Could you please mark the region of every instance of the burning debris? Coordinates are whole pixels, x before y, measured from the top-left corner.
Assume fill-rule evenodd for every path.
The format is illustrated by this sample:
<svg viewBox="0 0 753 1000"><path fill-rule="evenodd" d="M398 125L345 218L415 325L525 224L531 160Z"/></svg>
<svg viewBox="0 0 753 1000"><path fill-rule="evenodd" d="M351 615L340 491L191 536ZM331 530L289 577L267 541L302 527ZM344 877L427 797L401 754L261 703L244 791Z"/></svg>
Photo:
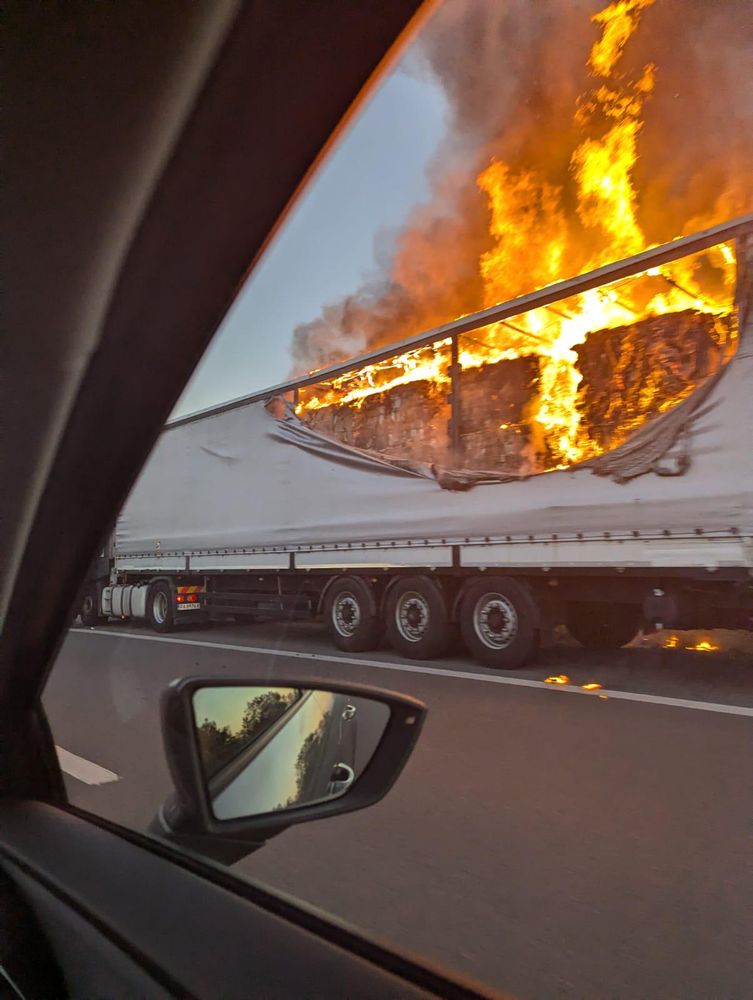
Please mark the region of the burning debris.
<svg viewBox="0 0 753 1000"><path fill-rule="evenodd" d="M716 652L721 648L708 640L702 640L693 645L685 647L694 651L705 652Z"/></svg>
<svg viewBox="0 0 753 1000"><path fill-rule="evenodd" d="M682 648L689 651L704 652L704 653L717 652L721 651L721 646L707 638L687 641L682 646L678 634L671 634L665 638L661 644L664 649L675 649Z"/></svg>
<svg viewBox="0 0 753 1000"><path fill-rule="evenodd" d="M698 659L704 659L708 656L709 662L714 662L720 659L741 657L748 662L753 654L753 635L748 631L725 629L702 630L666 630L644 635L639 644L646 649L659 649L671 651L668 655L680 657L689 653L705 654Z"/></svg>
<svg viewBox="0 0 753 1000"><path fill-rule="evenodd" d="M487 127L500 128L475 179L475 196L464 181L450 198L446 178L436 196L462 210L454 232L452 267L435 266L438 254L447 265L445 239L427 239L426 208L402 236L392 280L378 293L334 307L321 320L296 332L298 359L336 360L340 344L347 354L360 330L364 348L395 340L458 314L489 306L622 257L746 207L744 183L734 166L746 162L737 146L751 140L730 136L723 197L705 196L705 215L699 210L697 190L705 186L705 173L722 178L711 155L693 164L694 181L676 179L678 193L686 192L684 216L676 198L662 215L658 188L639 159L640 143L650 117L650 150L655 157L656 124L649 112L664 75L677 82L677 67L663 43L650 35L633 51L643 17L662 21L653 0L617 0L588 19L585 4L547 6L549 24L564 18L581 47L589 30L597 35L583 51L587 83L579 95L571 94L570 122L563 127L560 91L568 93L569 81L554 89L542 83L541 130L506 120ZM302 393L297 412L313 426L360 447L426 460L520 473L567 467L616 447L647 418L671 408L717 370L735 349L736 327L733 311L736 264L734 245L724 244L601 288L591 290L459 338L457 362L461 371L458 426L450 427L450 341L397 356ZM426 55L458 110L480 86L473 69L448 57L450 26L461 34L484 17L495 18L490 5L449 0L428 35ZM722 4L713 28L725 36L736 28L733 13ZM532 15L515 4L503 22L512 34ZM485 233L477 232L479 194L487 199ZM705 18L702 4L687 4L695 24ZM657 170L667 191L666 154ZM484 117L468 115L481 135ZM722 73L718 86L730 89L732 78ZM324 342L334 346L334 354L318 352ZM461 177L454 154L451 176ZM645 58L654 43L656 58ZM560 128L551 119L556 106Z"/></svg>

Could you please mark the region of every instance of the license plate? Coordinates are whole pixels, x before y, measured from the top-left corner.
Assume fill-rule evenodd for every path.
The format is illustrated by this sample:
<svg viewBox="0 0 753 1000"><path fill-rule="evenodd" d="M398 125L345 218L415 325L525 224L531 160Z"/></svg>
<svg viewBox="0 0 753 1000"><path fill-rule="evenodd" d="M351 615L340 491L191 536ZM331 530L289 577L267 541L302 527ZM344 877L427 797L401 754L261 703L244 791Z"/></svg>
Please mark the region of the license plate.
<svg viewBox="0 0 753 1000"><path fill-rule="evenodd" d="M185 603L177 605L177 610L199 610L201 606L199 602L193 602L191 603Z"/></svg>

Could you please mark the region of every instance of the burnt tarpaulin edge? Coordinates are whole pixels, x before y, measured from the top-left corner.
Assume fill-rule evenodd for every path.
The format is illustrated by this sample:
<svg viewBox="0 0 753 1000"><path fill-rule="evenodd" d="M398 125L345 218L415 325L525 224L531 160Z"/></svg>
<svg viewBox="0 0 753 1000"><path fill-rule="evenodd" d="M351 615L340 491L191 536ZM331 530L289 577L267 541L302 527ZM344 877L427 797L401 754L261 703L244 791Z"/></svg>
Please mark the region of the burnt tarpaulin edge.
<svg viewBox="0 0 753 1000"><path fill-rule="evenodd" d="M327 434L311 428L299 419L290 403L282 397L275 397L266 404L267 411L276 419L268 435L275 440L298 447L325 460L342 464L348 467L373 470L375 466L388 475L410 476L433 480L443 489L454 491L465 491L477 485L521 481L531 477L504 473L497 470L475 470L450 468L433 463L423 463L416 460L387 456L378 452L349 445Z"/></svg>

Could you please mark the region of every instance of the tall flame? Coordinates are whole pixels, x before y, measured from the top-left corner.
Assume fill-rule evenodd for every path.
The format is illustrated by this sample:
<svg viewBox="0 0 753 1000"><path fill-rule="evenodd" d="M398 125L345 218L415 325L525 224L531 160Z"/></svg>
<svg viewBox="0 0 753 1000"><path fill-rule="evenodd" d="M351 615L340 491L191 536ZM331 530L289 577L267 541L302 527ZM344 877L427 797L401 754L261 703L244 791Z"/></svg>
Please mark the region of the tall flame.
<svg viewBox="0 0 753 1000"><path fill-rule="evenodd" d="M657 69L651 63L632 81L619 71L621 57L643 14L656 0L616 0L591 18L600 31L586 62L594 83L589 93L578 101L573 117L578 135L584 136L569 155L571 190L551 181L536 169L518 170L495 158L479 175L476 183L488 200L491 247L479 260L486 307L640 251L649 245L638 219L639 199L634 180L644 107L654 91ZM593 331L624 326L641 318L688 309L713 315L729 313L735 278L734 247L723 244L699 255L653 269L640 276L582 293L554 306L543 307L510 321L501 322L460 340L459 362L466 369L517 357L537 356L541 375L531 418L534 440L551 459L551 467L565 467L594 454L597 446L581 431L577 401L580 381L575 348ZM433 348L417 350L339 378L300 404L303 411L344 402L359 406L367 396L407 383L426 380L438 385L447 385L447 340ZM574 211L566 211L574 196Z"/></svg>
<svg viewBox="0 0 753 1000"><path fill-rule="evenodd" d="M641 12L655 0L617 0L591 19L603 29L589 56L588 67L599 82L575 111L575 122L582 130L594 131L574 149L569 163L576 183L577 214L584 230L599 233L598 250L583 260L582 271L641 251L647 243L637 218L637 196L632 174L638 158L637 143L644 104L654 88L655 67L649 63L638 80L626 83L615 70L628 40L638 26ZM647 303L640 304L650 282L632 281L623 289L595 289L568 300L566 314L549 308L526 314L518 323L531 337L515 345L522 354L536 353L542 361L538 408L534 417L558 465L567 465L590 456L594 446L580 434L580 417L576 404L580 376L575 349L591 331L624 325L639 316L659 314L692 306L699 312L727 312L729 296L714 301L696 290L693 267L672 264L656 269L650 277L663 277L666 290L654 290ZM493 160L477 180L489 200L496 245L480 260L488 305L566 277L569 261L578 258L578 239L568 226L562 205L563 190L546 182L532 171L515 176L505 164ZM728 246L720 257L728 288L734 280L734 252ZM493 333L499 341L510 341L509 328L497 327ZM681 272L683 284L672 276Z"/></svg>
<svg viewBox="0 0 753 1000"><path fill-rule="evenodd" d="M603 26L602 38L593 45L587 64L595 74L606 77L610 75L626 43L637 27L638 19L643 10L653 5L656 0L617 0L592 17L592 21Z"/></svg>

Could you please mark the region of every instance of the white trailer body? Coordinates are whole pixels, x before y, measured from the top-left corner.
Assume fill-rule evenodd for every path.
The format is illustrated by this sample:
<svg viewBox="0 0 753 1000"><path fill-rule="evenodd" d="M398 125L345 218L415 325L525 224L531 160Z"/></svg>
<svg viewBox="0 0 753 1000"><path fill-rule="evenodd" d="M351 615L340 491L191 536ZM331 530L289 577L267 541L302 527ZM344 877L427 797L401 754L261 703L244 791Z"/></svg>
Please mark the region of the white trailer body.
<svg viewBox="0 0 753 1000"><path fill-rule="evenodd" d="M578 467L518 478L424 466L361 451L311 430L288 409L267 405L275 390L173 422L165 428L118 518L111 547L84 595L82 614L89 624L102 616L143 617L159 631L227 614L256 617L324 614L335 645L350 651L374 648L384 631L401 654L423 658L440 655L457 624L469 649L481 661L495 667L520 667L534 652L540 636L562 621L584 645L612 648L628 641L641 628L753 628L753 325L750 217L737 222L663 246L419 336L414 343L429 343L564 296L677 257L739 231L742 266L738 276L739 349L725 367L678 406L651 421L618 449Z"/></svg>
<svg viewBox="0 0 753 1000"><path fill-rule="evenodd" d="M417 566L516 567L686 567L713 571L725 566L753 570L753 351L743 346L690 418L675 445L688 467L679 474L651 471L622 483L586 468L549 472L518 481L475 485L460 491L444 489L429 472L411 471L327 438L290 416L277 420L261 401L166 427L117 522L114 555L117 570L271 570L315 568ZM671 448L661 459L664 469L675 461Z"/></svg>

